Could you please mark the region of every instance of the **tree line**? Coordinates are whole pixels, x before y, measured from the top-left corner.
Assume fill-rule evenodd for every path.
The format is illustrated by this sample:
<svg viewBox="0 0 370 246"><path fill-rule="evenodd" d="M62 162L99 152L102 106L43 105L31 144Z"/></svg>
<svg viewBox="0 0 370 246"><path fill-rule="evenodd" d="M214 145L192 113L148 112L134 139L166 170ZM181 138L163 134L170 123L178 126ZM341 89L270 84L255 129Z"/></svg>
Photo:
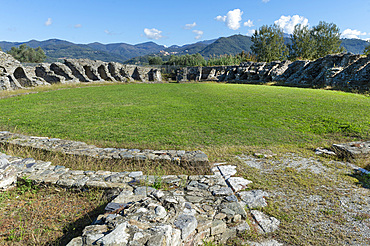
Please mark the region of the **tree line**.
<svg viewBox="0 0 370 246"><path fill-rule="evenodd" d="M168 61L162 61L162 58L157 56L149 57L149 65L169 65L192 66L204 66L227 65L237 65L245 61L254 61L269 62L279 60L313 60L331 54L345 52L345 48L341 47L340 30L336 24L320 21L318 25L311 28L300 24L296 25L290 37L291 44L286 44L284 37L283 30L277 25L264 25L254 32L251 38L252 44L251 48L252 53L243 52L236 55L213 56L206 60L199 54L176 56L172 55ZM363 52L366 55L370 54L370 42Z"/></svg>
<svg viewBox="0 0 370 246"><path fill-rule="evenodd" d="M264 25L258 30L256 30L252 37L252 41L253 43L251 47L252 52L256 54L258 61L264 61L268 62L276 60L287 60L285 59L293 60L302 59L313 60L330 54L343 52L346 50L341 46L340 33L339 28L333 23L327 23L321 20L318 25L311 28L299 24L295 26L293 32L290 36L291 44L287 46L284 42L283 30L278 26L276 24L268 26Z"/></svg>
<svg viewBox="0 0 370 246"><path fill-rule="evenodd" d="M35 49L30 47L25 44L23 44L18 47L12 47L7 53L11 55L17 60L21 62L37 63L42 62L46 59L46 56L44 51L39 47Z"/></svg>
<svg viewBox="0 0 370 246"><path fill-rule="evenodd" d="M217 56L213 56L206 60L202 55L198 53L194 54L188 54L180 56L171 55L168 61L163 61L161 57L157 56L152 56L148 58L149 65L158 65L191 66L220 66L240 64L241 62L252 61L256 60L256 56L250 53L242 51L241 53L234 55L229 54Z"/></svg>

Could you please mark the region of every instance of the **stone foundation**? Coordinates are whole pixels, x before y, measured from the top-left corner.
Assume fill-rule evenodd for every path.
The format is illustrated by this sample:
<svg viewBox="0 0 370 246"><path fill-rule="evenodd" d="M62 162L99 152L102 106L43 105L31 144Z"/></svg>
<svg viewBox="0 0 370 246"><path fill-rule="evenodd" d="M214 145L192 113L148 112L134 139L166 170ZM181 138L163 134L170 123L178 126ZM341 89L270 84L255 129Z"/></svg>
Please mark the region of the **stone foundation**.
<svg viewBox="0 0 370 246"><path fill-rule="evenodd" d="M171 246L184 245L203 245L203 241L212 241L216 243L224 243L229 239L247 231L252 230L257 233L270 233L278 229L280 223L276 218L270 217L256 209L267 205L264 197L269 195L265 192L260 190L242 191L252 182L241 177L233 177L236 173L236 166L232 166L225 163L215 164L212 170L213 175L197 175L193 176L181 175L153 176L145 175L141 172L76 171L60 166L53 166L51 162L38 161L31 158L22 158L9 156L0 153L0 184L8 183L5 188L10 187L7 177L27 178L35 183L55 185L67 188L81 189L98 188L110 190L113 198L105 209L105 213L98 216L92 224L84 229L81 236L74 239L67 245L71 246L94 245L165 245ZM1 176L2 171L6 170L7 176ZM158 182L163 185L164 189L158 188Z"/></svg>
<svg viewBox="0 0 370 246"><path fill-rule="evenodd" d="M57 138L39 137L16 134L5 131L0 132L0 143L32 148L49 151L58 152L69 155L83 156L101 159L112 159L130 161L160 161L182 165L203 166L209 163L207 155L203 152L198 150L196 151L172 150L151 150L147 149L143 150L137 149L111 148L99 148L93 145L89 145L83 142L64 140Z"/></svg>

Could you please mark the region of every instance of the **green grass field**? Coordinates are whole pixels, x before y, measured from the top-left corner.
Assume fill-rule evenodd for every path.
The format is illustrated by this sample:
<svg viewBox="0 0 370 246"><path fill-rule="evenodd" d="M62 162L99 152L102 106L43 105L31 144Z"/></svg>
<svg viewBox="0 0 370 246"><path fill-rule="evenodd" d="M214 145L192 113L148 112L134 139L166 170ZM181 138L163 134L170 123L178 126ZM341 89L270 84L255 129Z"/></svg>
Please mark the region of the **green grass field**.
<svg viewBox="0 0 370 246"><path fill-rule="evenodd" d="M0 100L1 115L0 120L0 129L14 131L41 136L57 137L84 141L102 146L165 149L195 149L251 146L264 147L294 146L305 147L330 144L334 141L368 139L370 135L370 98L363 95L332 91L255 85L211 84L129 84L65 89L13 97Z"/></svg>

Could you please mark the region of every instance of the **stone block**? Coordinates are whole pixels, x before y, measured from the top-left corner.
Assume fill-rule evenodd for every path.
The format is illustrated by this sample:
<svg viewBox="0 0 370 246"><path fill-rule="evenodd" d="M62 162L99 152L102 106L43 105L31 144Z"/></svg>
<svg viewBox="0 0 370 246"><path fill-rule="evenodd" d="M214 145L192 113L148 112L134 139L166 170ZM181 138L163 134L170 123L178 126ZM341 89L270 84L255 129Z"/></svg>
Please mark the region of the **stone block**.
<svg viewBox="0 0 370 246"><path fill-rule="evenodd" d="M174 223L175 226L181 230L181 236L182 240L186 240L187 239L189 235L193 233L197 227L197 221L195 217L191 215L180 214L176 219Z"/></svg>
<svg viewBox="0 0 370 246"><path fill-rule="evenodd" d="M250 209L258 208L259 207L263 207L267 206L267 204L264 197L268 197L268 193L264 191L260 190L252 190L250 191L245 191L239 192L237 193L241 200L241 202L245 204Z"/></svg>
<svg viewBox="0 0 370 246"><path fill-rule="evenodd" d="M249 231L250 229L250 227L247 222L243 221L243 222L239 224L239 225L235 227L237 234L241 234L245 232L245 231Z"/></svg>
<svg viewBox="0 0 370 246"><path fill-rule="evenodd" d="M236 174L237 173L236 168L236 166L232 165L226 165L220 166L222 165L218 166L217 166L219 170L220 171L222 176L226 179Z"/></svg>
<svg viewBox="0 0 370 246"><path fill-rule="evenodd" d="M127 175L130 177L135 178L143 175L143 172L141 171L135 171L137 172L132 172Z"/></svg>
<svg viewBox="0 0 370 246"><path fill-rule="evenodd" d="M174 246L179 246L181 243L181 230L177 229L173 229L172 232L171 240L171 244L169 245Z"/></svg>
<svg viewBox="0 0 370 246"><path fill-rule="evenodd" d="M66 246L83 246L83 242L82 237L75 237L77 238L73 238Z"/></svg>
<svg viewBox="0 0 370 246"><path fill-rule="evenodd" d="M17 172L15 168L9 163L7 159L3 158L0 157L0 191L3 190L7 190L15 186L16 185L17 177Z"/></svg>
<svg viewBox="0 0 370 246"><path fill-rule="evenodd" d="M155 214L160 218L165 218L167 215L166 209L162 206L161 207L160 205L156 207L155 210Z"/></svg>
<svg viewBox="0 0 370 246"><path fill-rule="evenodd" d="M155 191L157 189L152 188L154 187L146 186L140 186L142 187L137 187L134 191L134 193L135 195L146 196L150 194L150 193Z"/></svg>
<svg viewBox="0 0 370 246"><path fill-rule="evenodd" d="M237 192L241 190L246 189L248 184L252 183L252 181L245 179L241 177L231 177L226 180L227 182L234 191Z"/></svg>
<svg viewBox="0 0 370 246"><path fill-rule="evenodd" d="M229 196L233 194L233 192L231 188L227 187L222 187L222 188L212 191L212 194L215 196Z"/></svg>
<svg viewBox="0 0 370 246"><path fill-rule="evenodd" d="M264 233L269 233L273 232L278 229L278 227L280 223L280 221L273 217L270 217L266 215L260 211L256 210L251 210L251 213L254 218L258 224L262 229Z"/></svg>
<svg viewBox="0 0 370 246"><path fill-rule="evenodd" d="M211 236L212 236L224 233L225 232L227 227L225 222L224 222L221 220L215 220L212 222L211 229Z"/></svg>
<svg viewBox="0 0 370 246"><path fill-rule="evenodd" d="M155 237L150 238L147 244L149 246L149 245L154 246L171 245L172 233L173 228L169 225L162 225L160 226L155 226L150 229L150 230L155 236Z"/></svg>
<svg viewBox="0 0 370 246"><path fill-rule="evenodd" d="M128 232L127 227L128 223L126 222L120 224L112 231L97 241L97 243L99 243L102 245L107 246L126 245L127 245L129 238L130 234Z"/></svg>

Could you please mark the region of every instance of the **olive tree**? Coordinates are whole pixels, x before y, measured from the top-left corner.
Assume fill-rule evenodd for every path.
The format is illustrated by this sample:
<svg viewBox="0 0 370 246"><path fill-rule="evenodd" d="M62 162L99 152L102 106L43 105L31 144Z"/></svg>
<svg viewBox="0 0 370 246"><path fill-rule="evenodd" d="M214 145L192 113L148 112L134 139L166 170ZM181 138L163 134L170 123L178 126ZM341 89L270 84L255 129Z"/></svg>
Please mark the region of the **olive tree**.
<svg viewBox="0 0 370 246"><path fill-rule="evenodd" d="M148 57L149 66L150 65L162 65L163 63L162 58L157 56L151 57L152 56Z"/></svg>
<svg viewBox="0 0 370 246"><path fill-rule="evenodd" d="M275 24L270 26L264 25L257 30L255 32L252 36L251 39L253 43L251 47L252 52L257 56L257 61L262 61L269 62L277 60L285 60L289 54L287 46L284 44L283 33L282 29Z"/></svg>
<svg viewBox="0 0 370 246"><path fill-rule="evenodd" d="M316 41L311 33L311 30L307 27L309 26L304 26L300 24L299 24L294 27L293 33L291 35L291 39L292 43L289 48L290 48L290 52L289 52L291 60L292 59L310 59L308 60L315 58L316 48Z"/></svg>
<svg viewBox="0 0 370 246"><path fill-rule="evenodd" d="M320 21L318 25L313 27L311 30L311 34L315 42L316 51L315 52L315 58L323 57L329 54L338 53L345 51L345 50L341 45L340 34L341 36L340 31L336 24L332 23L328 23L323 21Z"/></svg>
<svg viewBox="0 0 370 246"><path fill-rule="evenodd" d="M23 44L18 47L12 47L7 53L11 55L16 59L21 62L29 62L33 63L42 62L46 59L46 56L43 50L39 47L35 49L29 47L25 44Z"/></svg>

